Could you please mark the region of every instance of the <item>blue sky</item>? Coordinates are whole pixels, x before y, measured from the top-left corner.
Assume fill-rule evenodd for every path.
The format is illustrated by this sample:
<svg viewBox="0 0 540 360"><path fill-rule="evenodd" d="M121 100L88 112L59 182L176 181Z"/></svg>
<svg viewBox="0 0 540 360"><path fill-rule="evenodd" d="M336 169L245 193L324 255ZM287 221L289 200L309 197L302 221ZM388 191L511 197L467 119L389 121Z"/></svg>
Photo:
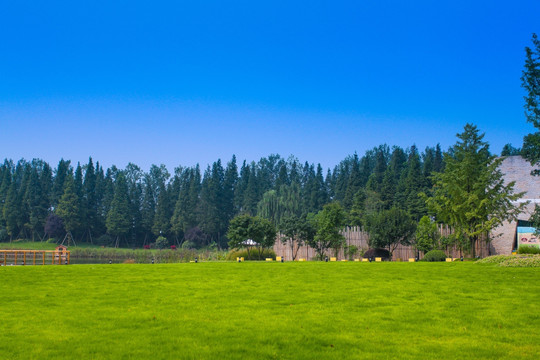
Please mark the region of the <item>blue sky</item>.
<svg viewBox="0 0 540 360"><path fill-rule="evenodd" d="M227 162L233 154L249 161L274 153L331 167L355 151L361 155L368 149L383 143L407 147L415 143L420 149L438 143L447 149L467 122L475 123L485 134L495 153L507 142L521 147L522 138L534 128L525 122L520 78L524 60L524 46L529 46L532 32L540 33L540 1L301 1L177 1L173 2L103 1L19 1L1 5L0 19L0 158L42 158L55 166L61 157L85 163L90 155L107 167L114 164L122 168L130 161L147 170L152 163L164 163L170 170L179 165L207 164L219 158Z"/></svg>

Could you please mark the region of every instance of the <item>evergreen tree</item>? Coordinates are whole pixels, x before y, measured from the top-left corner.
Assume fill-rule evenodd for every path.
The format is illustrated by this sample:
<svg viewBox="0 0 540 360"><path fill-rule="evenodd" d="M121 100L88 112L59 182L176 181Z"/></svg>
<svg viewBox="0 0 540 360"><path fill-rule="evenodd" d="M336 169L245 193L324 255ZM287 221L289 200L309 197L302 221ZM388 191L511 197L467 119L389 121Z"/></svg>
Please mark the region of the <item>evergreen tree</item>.
<svg viewBox="0 0 540 360"><path fill-rule="evenodd" d="M170 220L172 215L169 211L170 207L169 206L168 195L164 183L160 183L159 190L158 200L156 206L152 227L152 231L155 236L161 236L168 237L170 228Z"/></svg>
<svg viewBox="0 0 540 360"><path fill-rule="evenodd" d="M426 213L425 201L419 196L424 190L424 179L419 154L414 144L411 148L409 155L407 174L405 180L405 189L406 197L405 208L413 218L413 219L418 220Z"/></svg>
<svg viewBox="0 0 540 360"><path fill-rule="evenodd" d="M144 180L144 191L142 204L141 209L142 224L143 230L145 234L145 240L152 232L152 228L154 224L155 210L156 206L154 193L149 175L145 173Z"/></svg>
<svg viewBox="0 0 540 360"><path fill-rule="evenodd" d="M434 174L435 185L433 197L427 199L428 206L437 214L438 220L451 226L454 230L458 238L464 237L468 240L472 250L472 255L475 256L475 246L480 236L488 236L490 231L505 221L515 219L526 204L517 205L513 202L521 198L523 194L514 194L514 181L506 185L502 173L498 168L503 158L497 158L489 153L489 144L483 141L484 134L480 134L476 126L467 123L463 132L457 135L459 140L445 156L445 168L444 172Z"/></svg>
<svg viewBox="0 0 540 360"><path fill-rule="evenodd" d="M69 173L64 182L64 192L59 201L56 213L62 220L66 231L69 237L73 238L73 232L76 232L81 226L80 210L81 202L76 192L74 179L72 175ZM68 238L68 244L71 239Z"/></svg>
<svg viewBox="0 0 540 360"><path fill-rule="evenodd" d="M348 163L343 161L338 171L338 176L336 180L336 187L335 191L336 195L336 200L340 200L345 208L350 209L351 208L354 195L363 185L362 177L360 171L360 164L356 152L351 159L350 157Z"/></svg>
<svg viewBox="0 0 540 360"><path fill-rule="evenodd" d="M65 188L64 183L69 174L73 173L70 166L70 160L66 161L62 159L59 162L55 172L52 199L53 206L57 206L58 203L64 192Z"/></svg>
<svg viewBox="0 0 540 360"><path fill-rule="evenodd" d="M522 151L524 156L533 166L540 165L540 41L535 33L532 36L532 48L528 47L525 48L526 56L525 65L521 79L522 85L526 92L524 109L527 121L531 123L538 131L528 135L524 138L523 149ZM534 173L540 176L540 170L536 169Z"/></svg>
<svg viewBox="0 0 540 360"><path fill-rule="evenodd" d="M96 232L97 228L96 224L98 220L98 204L96 190L96 172L93 163L92 158L90 157L86 166L84 178L83 183L83 197L85 205L86 220L85 225L85 231L91 241L92 238L92 233Z"/></svg>
<svg viewBox="0 0 540 360"><path fill-rule="evenodd" d="M243 207L242 205L243 212L249 214L253 216L256 214L257 206L259 199L259 188L258 179L256 171L256 166L254 161L250 166L248 182L244 193L243 200Z"/></svg>
<svg viewBox="0 0 540 360"><path fill-rule="evenodd" d="M30 180L27 185L24 197L24 202L29 213L29 223L27 224L31 232L32 239L34 242L36 234L40 239L41 237L39 234L43 232L46 218L48 214L48 209L49 205L46 196L43 196L43 191L40 180L38 170L35 166L31 170Z"/></svg>
<svg viewBox="0 0 540 360"><path fill-rule="evenodd" d="M224 176L222 202L223 200L222 209L224 216L224 220L227 225L232 218L233 218L235 214L234 197L237 184L238 180L238 169L236 163L236 156L233 155L232 159L227 165Z"/></svg>
<svg viewBox="0 0 540 360"><path fill-rule="evenodd" d="M116 247L119 247L120 239L127 234L131 226L130 212L128 198L128 189L125 176L123 172L119 172L116 177L114 191L114 195L106 221L107 231L112 235L116 237Z"/></svg>
<svg viewBox="0 0 540 360"><path fill-rule="evenodd" d="M18 235L21 229L21 225L20 220L22 216L23 210L22 204L19 200L18 187L16 182L12 181L9 187L6 197L3 209L3 213L4 219L6 225L6 229L10 237L11 240Z"/></svg>

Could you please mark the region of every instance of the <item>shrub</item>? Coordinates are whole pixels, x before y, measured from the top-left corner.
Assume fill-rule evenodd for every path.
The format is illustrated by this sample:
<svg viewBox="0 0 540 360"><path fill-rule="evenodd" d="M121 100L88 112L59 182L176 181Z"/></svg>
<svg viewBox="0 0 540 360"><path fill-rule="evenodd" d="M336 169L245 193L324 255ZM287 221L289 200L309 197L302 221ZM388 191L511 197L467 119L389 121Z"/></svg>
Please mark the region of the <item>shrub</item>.
<svg viewBox="0 0 540 360"><path fill-rule="evenodd" d="M231 250L227 255L226 260L235 260L239 257L244 257L245 260L263 260L267 258L271 258L275 259L276 255L272 249L264 249L260 257L257 249L251 249L249 258L248 255L247 250L243 249L244 250Z"/></svg>
<svg viewBox="0 0 540 360"><path fill-rule="evenodd" d="M50 243L55 244L59 241L55 238L52 237L50 238L46 241L46 243Z"/></svg>
<svg viewBox="0 0 540 360"><path fill-rule="evenodd" d="M538 247L531 245L520 245L517 252L519 254L540 254L540 247Z"/></svg>
<svg viewBox="0 0 540 360"><path fill-rule="evenodd" d="M444 251L440 250L431 250L425 254L423 260L426 261L430 262L445 261L445 258L446 260L447 256Z"/></svg>
<svg viewBox="0 0 540 360"><path fill-rule="evenodd" d="M358 247L354 245L349 245L351 246L345 246L344 249L344 254L349 260L353 260L356 255L357 255L359 251Z"/></svg>
<svg viewBox="0 0 540 360"><path fill-rule="evenodd" d="M195 243L194 243L190 241L184 241L182 244L181 248L184 249L195 249L196 247Z"/></svg>
<svg viewBox="0 0 540 360"><path fill-rule="evenodd" d="M8 240L8 234L7 230L2 228L1 230L0 228L0 242L4 242Z"/></svg>
<svg viewBox="0 0 540 360"><path fill-rule="evenodd" d="M169 247L169 243L168 239L162 236L159 236L156 240L155 245L156 243L156 248L160 249L164 249L168 247Z"/></svg>
<svg viewBox="0 0 540 360"><path fill-rule="evenodd" d="M380 257L383 259L390 259L390 252L386 249L378 248L374 248L376 249L368 249L368 250L364 252L363 257L366 258L371 258Z"/></svg>
<svg viewBox="0 0 540 360"><path fill-rule="evenodd" d="M97 245L101 246L105 246L109 247L113 245L114 240L111 236L107 234L102 234L104 235L99 236L95 241Z"/></svg>

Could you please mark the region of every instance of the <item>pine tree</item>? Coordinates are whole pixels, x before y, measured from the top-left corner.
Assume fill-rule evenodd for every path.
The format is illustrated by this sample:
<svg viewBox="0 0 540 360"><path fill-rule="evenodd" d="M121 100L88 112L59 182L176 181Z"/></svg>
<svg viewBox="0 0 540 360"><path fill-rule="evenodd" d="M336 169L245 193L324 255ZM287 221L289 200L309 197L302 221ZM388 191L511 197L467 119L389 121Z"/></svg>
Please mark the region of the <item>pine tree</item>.
<svg viewBox="0 0 540 360"><path fill-rule="evenodd" d="M27 185L24 197L24 202L26 205L29 212L29 221L28 226L31 231L32 240L34 241L36 233L40 238L42 237L38 234L43 231L46 218L48 214L48 209L49 205L46 196L43 196L41 184L39 177L38 169L34 166L31 170L30 180Z"/></svg>
<svg viewBox="0 0 540 360"><path fill-rule="evenodd" d="M222 198L223 204L222 209L224 216L225 224L228 224L235 214L234 197L235 192L238 180L238 171L236 163L236 156L233 155L232 159L227 165L224 176L223 189L223 194Z"/></svg>
<svg viewBox="0 0 540 360"><path fill-rule="evenodd" d="M152 227L152 231L155 236L162 236L167 237L170 229L170 219L172 215L169 211L169 201L167 192L164 184L162 183L159 188L159 192L158 199L154 216Z"/></svg>
<svg viewBox="0 0 540 360"><path fill-rule="evenodd" d="M250 168L248 181L243 198L243 207L242 205L243 212L253 216L256 214L257 204L259 200L259 187L257 174L256 169L256 165L253 161L249 168Z"/></svg>
<svg viewBox="0 0 540 360"><path fill-rule="evenodd" d="M417 222L426 213L425 201L419 196L424 190L424 181L421 162L416 146L413 145L410 150L408 162L407 174L405 180L405 192L406 196L405 201L405 208Z"/></svg>
<svg viewBox="0 0 540 360"><path fill-rule="evenodd" d="M65 188L64 183L68 175L72 173L72 170L70 166L70 160L66 161L62 159L59 162L57 167L55 171L54 182L53 186L52 201L53 206L57 206L64 192Z"/></svg>
<svg viewBox="0 0 540 360"><path fill-rule="evenodd" d="M96 185L96 175L95 170L91 156L86 167L83 184L83 197L85 205L86 214L85 229L90 239L92 239L92 233L96 231L96 225L98 214L97 204Z"/></svg>
<svg viewBox="0 0 540 360"><path fill-rule="evenodd" d="M108 232L114 236L116 236L116 247L119 247L120 239L126 235L131 227L130 212L128 198L128 192L127 183L123 172L119 172L116 177L114 192L114 196L109 211L107 215L106 224Z"/></svg>
<svg viewBox="0 0 540 360"><path fill-rule="evenodd" d="M433 197L426 199L430 209L436 213L438 220L449 225L454 229L456 236L468 239L472 250L473 258L476 254L475 246L480 236L488 236L490 231L506 221L516 218L526 204L517 205L513 203L524 194L514 194L514 181L506 185L502 173L498 168L503 158L497 158L489 153L489 144L483 141L484 134L480 134L476 126L467 123L463 132L457 135L458 141L444 157L446 166L444 172L434 174L435 185Z"/></svg>
<svg viewBox="0 0 540 360"><path fill-rule="evenodd" d="M64 181L64 192L59 201L56 213L63 221L64 227L69 236L68 243L73 237L73 233L81 227L80 210L80 200L76 192L73 176L70 173Z"/></svg>
<svg viewBox="0 0 540 360"><path fill-rule="evenodd" d="M525 49L526 54L525 67L521 78L522 82L522 87L526 90L525 103L525 113L527 121L531 123L538 131L528 135L524 138L523 149L524 156L533 166L540 165L540 41L535 33L532 37L533 48L527 47ZM540 170L536 169L535 174L540 176Z"/></svg>

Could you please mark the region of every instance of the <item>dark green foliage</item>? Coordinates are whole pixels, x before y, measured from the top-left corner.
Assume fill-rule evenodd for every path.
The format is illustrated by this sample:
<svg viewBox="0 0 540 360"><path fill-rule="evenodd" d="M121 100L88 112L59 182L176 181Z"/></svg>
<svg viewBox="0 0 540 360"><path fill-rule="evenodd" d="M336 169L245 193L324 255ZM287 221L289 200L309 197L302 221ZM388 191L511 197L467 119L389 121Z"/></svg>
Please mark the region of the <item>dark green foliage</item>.
<svg viewBox="0 0 540 360"><path fill-rule="evenodd" d="M62 220L60 216L52 213L47 216L44 228L45 235L49 237L60 237L64 232L64 225Z"/></svg>
<svg viewBox="0 0 540 360"><path fill-rule="evenodd" d="M540 248L535 246L529 245L520 245L517 251L518 254L540 254Z"/></svg>
<svg viewBox="0 0 540 360"><path fill-rule="evenodd" d="M162 236L160 236L156 239L155 244L156 248L161 249L165 249L169 247L169 243L168 239Z"/></svg>
<svg viewBox="0 0 540 360"><path fill-rule="evenodd" d="M269 220L244 214L236 217L231 220L227 234L228 239L230 239L229 244L230 248L247 248L248 253L250 253L250 248L255 247L260 255L264 249L272 247L275 242L277 232L275 227ZM252 241L256 244L251 244Z"/></svg>
<svg viewBox="0 0 540 360"><path fill-rule="evenodd" d="M307 214L320 212L324 205L331 202L337 202L346 209L344 213L347 225L366 226L366 216L396 207L418 212L408 203L416 201L417 190L410 192L406 182L410 169L420 169L423 191L428 193L426 174L441 168L440 147L426 149L426 153L418 156L419 163L409 161L411 153L400 148L382 145L367 151L361 158L357 154L347 157L331 171L316 163L301 163L293 155L286 159L274 154L249 163L244 161L238 170L236 156L224 168L219 160L211 164L203 176L199 166L176 168L172 177L164 165L152 165L147 173L131 162L122 171L115 166L104 168L90 157L87 164L78 164L72 169L71 161L62 159L54 170L46 163L40 160L14 162L6 159L0 166L0 226L6 230L11 238L43 239L46 216L51 212L67 217L66 225L77 242L90 243L108 231L115 239L119 236L124 246L140 246L153 243L160 233L178 246L185 241L190 241L197 247L214 246L222 248L227 246L226 230L230 220L240 214L249 214L269 219L277 227L287 218L294 217L307 219ZM114 201L121 172L127 189L122 201L122 208L127 204L127 211L122 210L122 227L113 226L123 234L114 236L111 221L118 208L118 202ZM192 229L197 229L202 235L193 241L187 239L186 234ZM68 194L60 204L66 190Z"/></svg>
<svg viewBox="0 0 540 360"><path fill-rule="evenodd" d="M74 179L70 173L65 180L64 185L64 192L59 201L56 213L63 221L65 232L72 233L80 228L82 219L80 218L81 213L80 206L81 208L81 200L76 192Z"/></svg>
<svg viewBox="0 0 540 360"><path fill-rule="evenodd" d="M390 253L387 249L377 248L372 248L374 249L369 249L363 254L363 258L372 259L373 259L377 257L381 257L383 259L390 259L391 255Z"/></svg>
<svg viewBox="0 0 540 360"><path fill-rule="evenodd" d="M288 243L291 249L292 259L295 260L297 256L299 248L305 244L313 242L316 234L316 229L313 222L306 214L300 217L293 215L283 219L280 225L280 232L284 235L281 239L282 243Z"/></svg>
<svg viewBox="0 0 540 360"><path fill-rule="evenodd" d="M423 216L420 220L417 227L414 242L415 247L420 251L425 252L432 250L438 246L438 240L440 236L436 223L431 220L428 216Z"/></svg>
<svg viewBox="0 0 540 360"><path fill-rule="evenodd" d="M308 245L315 249L319 260L323 260L325 253L328 249L333 249L336 255L345 243L345 238L340 232L346 224L346 213L342 206L337 201L324 206L322 210L313 217L308 219L308 221L313 221L314 227L316 231L315 235L312 239L306 240Z"/></svg>
<svg viewBox="0 0 540 360"><path fill-rule="evenodd" d="M539 131L528 135L524 139L522 154L530 161L532 165L536 165L540 163L540 42L536 34L532 34L532 48L525 47L526 57L525 64L522 76L522 86L526 92L524 109L527 120ZM537 176L540 170L536 170Z"/></svg>
<svg viewBox="0 0 540 360"><path fill-rule="evenodd" d="M505 144L501 152L501 156L512 156L521 155L521 151L522 152L520 148L516 148L512 146L512 145L508 143L509 144Z"/></svg>
<svg viewBox="0 0 540 360"><path fill-rule="evenodd" d="M9 238L9 236L7 230L3 228L0 228L0 242L4 242L8 240Z"/></svg>
<svg viewBox="0 0 540 360"><path fill-rule="evenodd" d="M405 211L394 207L394 208L380 212L369 217L367 223L367 229L370 235L370 247L379 248L387 248L391 254L396 249L398 245L410 245L415 233L416 228L416 224L411 218L409 214Z"/></svg>
<svg viewBox="0 0 540 360"><path fill-rule="evenodd" d="M463 133L457 135L458 141L445 156L445 162L446 166L443 172L434 174L435 187L433 197L427 198L427 203L431 210L437 214L438 220L453 227L457 238L467 238L475 257L475 245L480 236L485 235L505 221L514 219L526 204L517 205L513 202L520 198L524 194L514 194L514 182L505 184L502 172L498 168L502 160L490 154L488 144L482 140L484 135L479 133L477 127L471 124L466 124Z"/></svg>
<svg viewBox="0 0 540 360"><path fill-rule="evenodd" d="M115 242L115 240L108 234L104 234L100 236L95 240L96 245L108 247L114 246Z"/></svg>
<svg viewBox="0 0 540 360"><path fill-rule="evenodd" d="M447 256L444 251L440 250L431 250L424 255L423 261L434 262L446 261Z"/></svg>
<svg viewBox="0 0 540 360"><path fill-rule="evenodd" d="M106 224L108 232L112 235L118 238L123 237L127 234L130 228L131 224L130 216L129 212L128 191L125 176L123 172L119 172L116 179L116 183L113 200L109 211L107 215ZM117 247L119 243L119 240L117 240Z"/></svg>

